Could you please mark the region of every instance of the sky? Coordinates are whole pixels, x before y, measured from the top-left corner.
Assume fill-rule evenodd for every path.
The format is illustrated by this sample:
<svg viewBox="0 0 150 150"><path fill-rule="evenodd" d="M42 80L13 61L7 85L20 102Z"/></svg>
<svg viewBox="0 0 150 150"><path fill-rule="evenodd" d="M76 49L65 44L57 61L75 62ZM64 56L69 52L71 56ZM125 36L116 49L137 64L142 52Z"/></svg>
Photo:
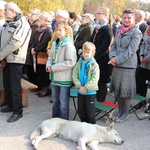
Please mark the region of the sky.
<svg viewBox="0 0 150 150"><path fill-rule="evenodd" d="M150 3L150 0L135 0L133 1L138 1L146 3Z"/></svg>

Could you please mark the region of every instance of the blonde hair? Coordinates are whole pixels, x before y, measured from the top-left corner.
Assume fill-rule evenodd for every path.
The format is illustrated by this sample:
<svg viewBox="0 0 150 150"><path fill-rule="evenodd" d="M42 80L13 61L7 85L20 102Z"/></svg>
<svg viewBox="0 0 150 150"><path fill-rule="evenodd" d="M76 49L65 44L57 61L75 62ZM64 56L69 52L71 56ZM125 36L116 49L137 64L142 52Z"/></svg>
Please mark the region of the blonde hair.
<svg viewBox="0 0 150 150"><path fill-rule="evenodd" d="M111 27L113 20L112 14L111 16L110 12L110 9L107 7L101 7L97 10L101 10L101 11L107 18Z"/></svg>
<svg viewBox="0 0 150 150"><path fill-rule="evenodd" d="M49 13L45 12L42 12L41 16L39 17L41 18L50 23L51 23L53 18L52 17Z"/></svg>
<svg viewBox="0 0 150 150"><path fill-rule="evenodd" d="M57 29L59 27L63 27L66 31L66 36L69 36L70 32L68 23L65 21L61 21L57 23L55 27Z"/></svg>
<svg viewBox="0 0 150 150"><path fill-rule="evenodd" d="M82 47L83 50L89 51L93 53L93 57L95 55L96 49L95 45L91 42L85 42Z"/></svg>

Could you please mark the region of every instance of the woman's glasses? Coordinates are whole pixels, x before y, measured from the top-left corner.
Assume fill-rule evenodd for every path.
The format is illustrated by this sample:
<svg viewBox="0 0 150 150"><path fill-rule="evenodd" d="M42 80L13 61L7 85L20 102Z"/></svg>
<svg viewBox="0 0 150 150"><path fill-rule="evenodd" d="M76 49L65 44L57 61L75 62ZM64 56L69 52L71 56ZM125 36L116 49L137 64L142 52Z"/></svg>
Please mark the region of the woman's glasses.
<svg viewBox="0 0 150 150"><path fill-rule="evenodd" d="M105 13L102 12L97 12L94 14L101 15Z"/></svg>

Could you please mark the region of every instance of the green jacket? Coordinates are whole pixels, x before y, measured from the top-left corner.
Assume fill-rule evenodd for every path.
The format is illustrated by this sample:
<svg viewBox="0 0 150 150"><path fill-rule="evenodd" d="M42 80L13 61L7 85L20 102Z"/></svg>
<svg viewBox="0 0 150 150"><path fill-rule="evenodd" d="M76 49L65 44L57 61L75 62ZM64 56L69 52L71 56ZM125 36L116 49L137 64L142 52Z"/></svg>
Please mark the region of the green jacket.
<svg viewBox="0 0 150 150"><path fill-rule="evenodd" d="M99 90L98 89L98 81L100 76L100 72L99 67L96 61L94 60L90 65L88 72L88 76L87 81L84 87L88 90L87 91ZM79 78L81 66L82 63L79 61L78 61L73 69L73 76L72 74L73 80L74 85L75 83L75 88L79 89L81 86L81 84Z"/></svg>

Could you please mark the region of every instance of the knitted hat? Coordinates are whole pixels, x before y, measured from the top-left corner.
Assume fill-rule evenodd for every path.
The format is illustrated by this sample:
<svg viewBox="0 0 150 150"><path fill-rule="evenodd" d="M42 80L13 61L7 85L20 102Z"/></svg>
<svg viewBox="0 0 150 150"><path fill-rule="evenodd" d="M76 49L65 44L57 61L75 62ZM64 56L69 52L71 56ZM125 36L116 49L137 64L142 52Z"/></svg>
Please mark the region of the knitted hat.
<svg viewBox="0 0 150 150"><path fill-rule="evenodd" d="M81 17L85 17L89 19L91 23L92 22L93 22L94 19L92 14L90 13L86 13L81 15L83 16Z"/></svg>

